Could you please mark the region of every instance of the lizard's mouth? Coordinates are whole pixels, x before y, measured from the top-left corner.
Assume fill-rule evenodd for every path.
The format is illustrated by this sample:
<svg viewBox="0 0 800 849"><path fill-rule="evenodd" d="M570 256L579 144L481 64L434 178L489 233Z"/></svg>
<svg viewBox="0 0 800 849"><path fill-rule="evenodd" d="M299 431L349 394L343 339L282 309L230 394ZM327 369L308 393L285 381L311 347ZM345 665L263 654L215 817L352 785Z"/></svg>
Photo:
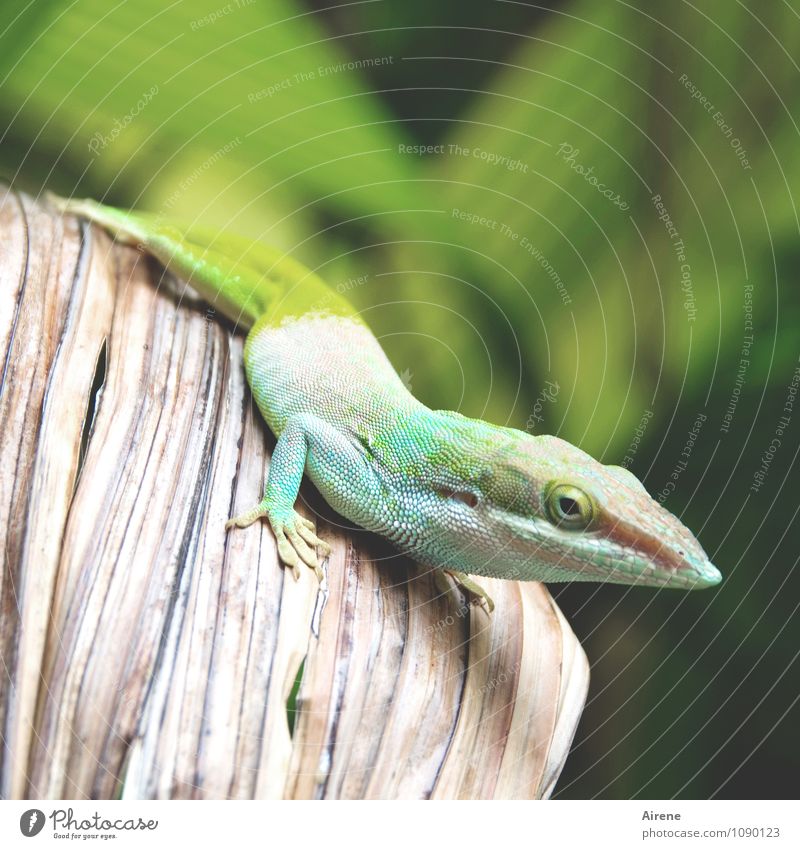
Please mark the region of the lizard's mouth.
<svg viewBox="0 0 800 849"><path fill-rule="evenodd" d="M610 582L653 587L688 589L701 589L715 586L721 582L722 576L719 570L709 560L676 569L662 566L652 563L642 562L640 566L632 568L628 567L613 567L610 572L606 571L606 580Z"/></svg>
<svg viewBox="0 0 800 849"><path fill-rule="evenodd" d="M535 568L540 581L592 581L665 588L698 589L715 586L721 582L722 575L706 556L699 544L689 538L674 546L657 539L627 536L614 538L595 532L566 532L537 520L505 516L505 525L511 536L504 551L521 561L520 571L524 574L526 566Z"/></svg>
<svg viewBox="0 0 800 849"><path fill-rule="evenodd" d="M641 583L645 585L697 589L715 586L721 582L722 576L718 569L712 564L699 543L687 529L669 514L669 523L665 524L661 533L645 532L624 522L618 522L612 526L608 542L617 553L619 560L618 568L632 578L631 583L640 583L636 579L637 574L642 573Z"/></svg>
<svg viewBox="0 0 800 849"><path fill-rule="evenodd" d="M710 561L706 560L705 562L691 567L690 569L675 573L666 585L692 589L693 588L700 589L718 585L722 580L722 574Z"/></svg>
<svg viewBox="0 0 800 849"><path fill-rule="evenodd" d="M683 565L679 568L664 565L645 558L632 557L629 551L615 553L610 550L602 555L594 554L595 560L587 562L580 557L568 556L549 564L546 568L552 571L552 577L543 577L544 581L592 581L639 586L684 589L702 589L718 585L723 578L720 572L709 560Z"/></svg>
<svg viewBox="0 0 800 849"><path fill-rule="evenodd" d="M721 582L723 576L697 545L697 551L687 551L685 546L678 548L661 543L656 546L628 545L607 539L603 540L587 540L578 546L581 553L575 558L578 562L579 580L592 580L643 586L688 589L700 589L715 586ZM589 560L584 570L580 564L583 559Z"/></svg>

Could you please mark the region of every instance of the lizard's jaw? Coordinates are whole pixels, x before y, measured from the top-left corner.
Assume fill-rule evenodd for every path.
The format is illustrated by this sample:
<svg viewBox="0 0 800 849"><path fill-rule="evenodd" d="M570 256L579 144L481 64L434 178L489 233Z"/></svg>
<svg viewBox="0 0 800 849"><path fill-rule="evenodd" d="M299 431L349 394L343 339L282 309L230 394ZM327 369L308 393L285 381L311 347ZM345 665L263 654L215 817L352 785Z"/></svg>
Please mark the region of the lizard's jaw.
<svg viewBox="0 0 800 849"><path fill-rule="evenodd" d="M681 552L662 547L658 553L652 553L646 550L626 548L606 543L607 549L592 565L593 578L586 574L586 580L605 580L609 582L654 587L664 587L684 589L701 589L718 585L722 579L722 575L701 550L700 554L688 556Z"/></svg>
<svg viewBox="0 0 800 849"><path fill-rule="evenodd" d="M696 551L686 552L685 547L677 549L662 544L655 550L627 545L623 546L609 540L590 543L590 550L584 550L578 558L592 557L586 567L577 566L580 572L578 580L606 581L612 583L691 590L711 587L720 583L723 577L698 545ZM593 543L597 549L591 551Z"/></svg>
<svg viewBox="0 0 800 849"><path fill-rule="evenodd" d="M621 562L619 568L641 574L641 583L646 585L698 589L714 586L721 582L722 576L718 569L712 564L694 535L674 516L653 503L646 513L646 521L632 522L625 516L606 523L604 530L607 543L612 551L617 550Z"/></svg>
<svg viewBox="0 0 800 849"><path fill-rule="evenodd" d="M539 580L552 581L590 581L651 587L674 588L687 590L708 588L721 583L722 576L718 569L706 558L691 561L685 560L678 565L669 564L660 558L654 559L628 549L622 550L613 545L606 544L596 549L582 548L580 555L573 551L566 553L553 564L545 565L545 575Z"/></svg>
<svg viewBox="0 0 800 849"><path fill-rule="evenodd" d="M683 526L680 541L675 544L640 532L630 533L618 527L615 533L571 532L555 528L539 520L505 515L505 529L512 534L500 551L513 563L518 564L516 570L522 580L538 580L547 582L588 581L655 587L668 587L684 589L699 589L718 585L722 579L720 572L709 560L703 550Z"/></svg>

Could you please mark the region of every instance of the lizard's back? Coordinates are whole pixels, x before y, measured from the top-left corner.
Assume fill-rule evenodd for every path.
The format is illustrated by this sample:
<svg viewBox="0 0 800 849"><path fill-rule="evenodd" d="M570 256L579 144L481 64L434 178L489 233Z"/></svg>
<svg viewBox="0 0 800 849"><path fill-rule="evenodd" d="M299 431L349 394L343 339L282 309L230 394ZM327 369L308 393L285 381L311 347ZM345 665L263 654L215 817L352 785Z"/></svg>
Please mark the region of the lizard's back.
<svg viewBox="0 0 800 849"><path fill-rule="evenodd" d="M296 314L267 315L257 322L248 336L245 352L245 364L256 402L271 428L280 436L289 417L301 413L311 413L340 428L345 428L364 437L420 407L420 403L410 394L371 331L350 309Z"/></svg>

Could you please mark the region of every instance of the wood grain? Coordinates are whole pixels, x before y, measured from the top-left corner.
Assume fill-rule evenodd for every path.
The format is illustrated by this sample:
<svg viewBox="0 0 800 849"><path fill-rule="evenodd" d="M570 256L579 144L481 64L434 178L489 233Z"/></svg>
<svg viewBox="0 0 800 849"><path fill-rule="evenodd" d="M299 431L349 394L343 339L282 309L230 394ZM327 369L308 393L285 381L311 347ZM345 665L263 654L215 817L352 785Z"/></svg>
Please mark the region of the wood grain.
<svg viewBox="0 0 800 849"><path fill-rule="evenodd" d="M0 400L0 538L4 557L0 581L0 796L8 798L540 798L551 793L568 751L586 697L589 665L576 639L543 585L486 581L498 607L493 617L465 603L456 592L440 596L427 572L331 514L310 486L301 490L302 512L316 520L333 549L322 590L310 570L297 582L279 567L273 538L264 524L225 535L224 520L259 496L274 440L258 416L242 374L242 338L218 323L202 303L178 303L161 268L129 248L113 245L104 233L8 190L0 190L0 353L3 365ZM293 734L287 716L287 701L302 664Z"/></svg>

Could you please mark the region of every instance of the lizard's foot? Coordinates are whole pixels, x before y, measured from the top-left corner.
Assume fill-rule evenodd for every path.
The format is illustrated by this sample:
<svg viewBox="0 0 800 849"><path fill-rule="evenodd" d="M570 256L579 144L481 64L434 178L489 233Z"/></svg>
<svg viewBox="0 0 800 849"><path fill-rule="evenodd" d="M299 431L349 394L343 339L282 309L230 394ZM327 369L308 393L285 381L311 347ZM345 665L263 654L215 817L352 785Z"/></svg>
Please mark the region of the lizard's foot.
<svg viewBox="0 0 800 849"><path fill-rule="evenodd" d="M495 606L491 596L476 582L468 574L446 569L435 569L434 574L437 585L441 590L445 592L449 591L449 586L444 575L450 576L460 590L462 590L467 597L468 601L472 600L485 604L488 613L492 613Z"/></svg>
<svg viewBox="0 0 800 849"><path fill-rule="evenodd" d="M237 527L245 528L262 517L268 518L276 538L279 558L283 564L291 569L295 580L299 580L301 572L301 562L313 570L319 581L323 581L324 575L317 553L318 549L324 561L331 552L330 546L316 535L314 523L298 514L295 510L291 509L287 512L272 511L263 502L254 508L229 520L226 524L226 529Z"/></svg>

